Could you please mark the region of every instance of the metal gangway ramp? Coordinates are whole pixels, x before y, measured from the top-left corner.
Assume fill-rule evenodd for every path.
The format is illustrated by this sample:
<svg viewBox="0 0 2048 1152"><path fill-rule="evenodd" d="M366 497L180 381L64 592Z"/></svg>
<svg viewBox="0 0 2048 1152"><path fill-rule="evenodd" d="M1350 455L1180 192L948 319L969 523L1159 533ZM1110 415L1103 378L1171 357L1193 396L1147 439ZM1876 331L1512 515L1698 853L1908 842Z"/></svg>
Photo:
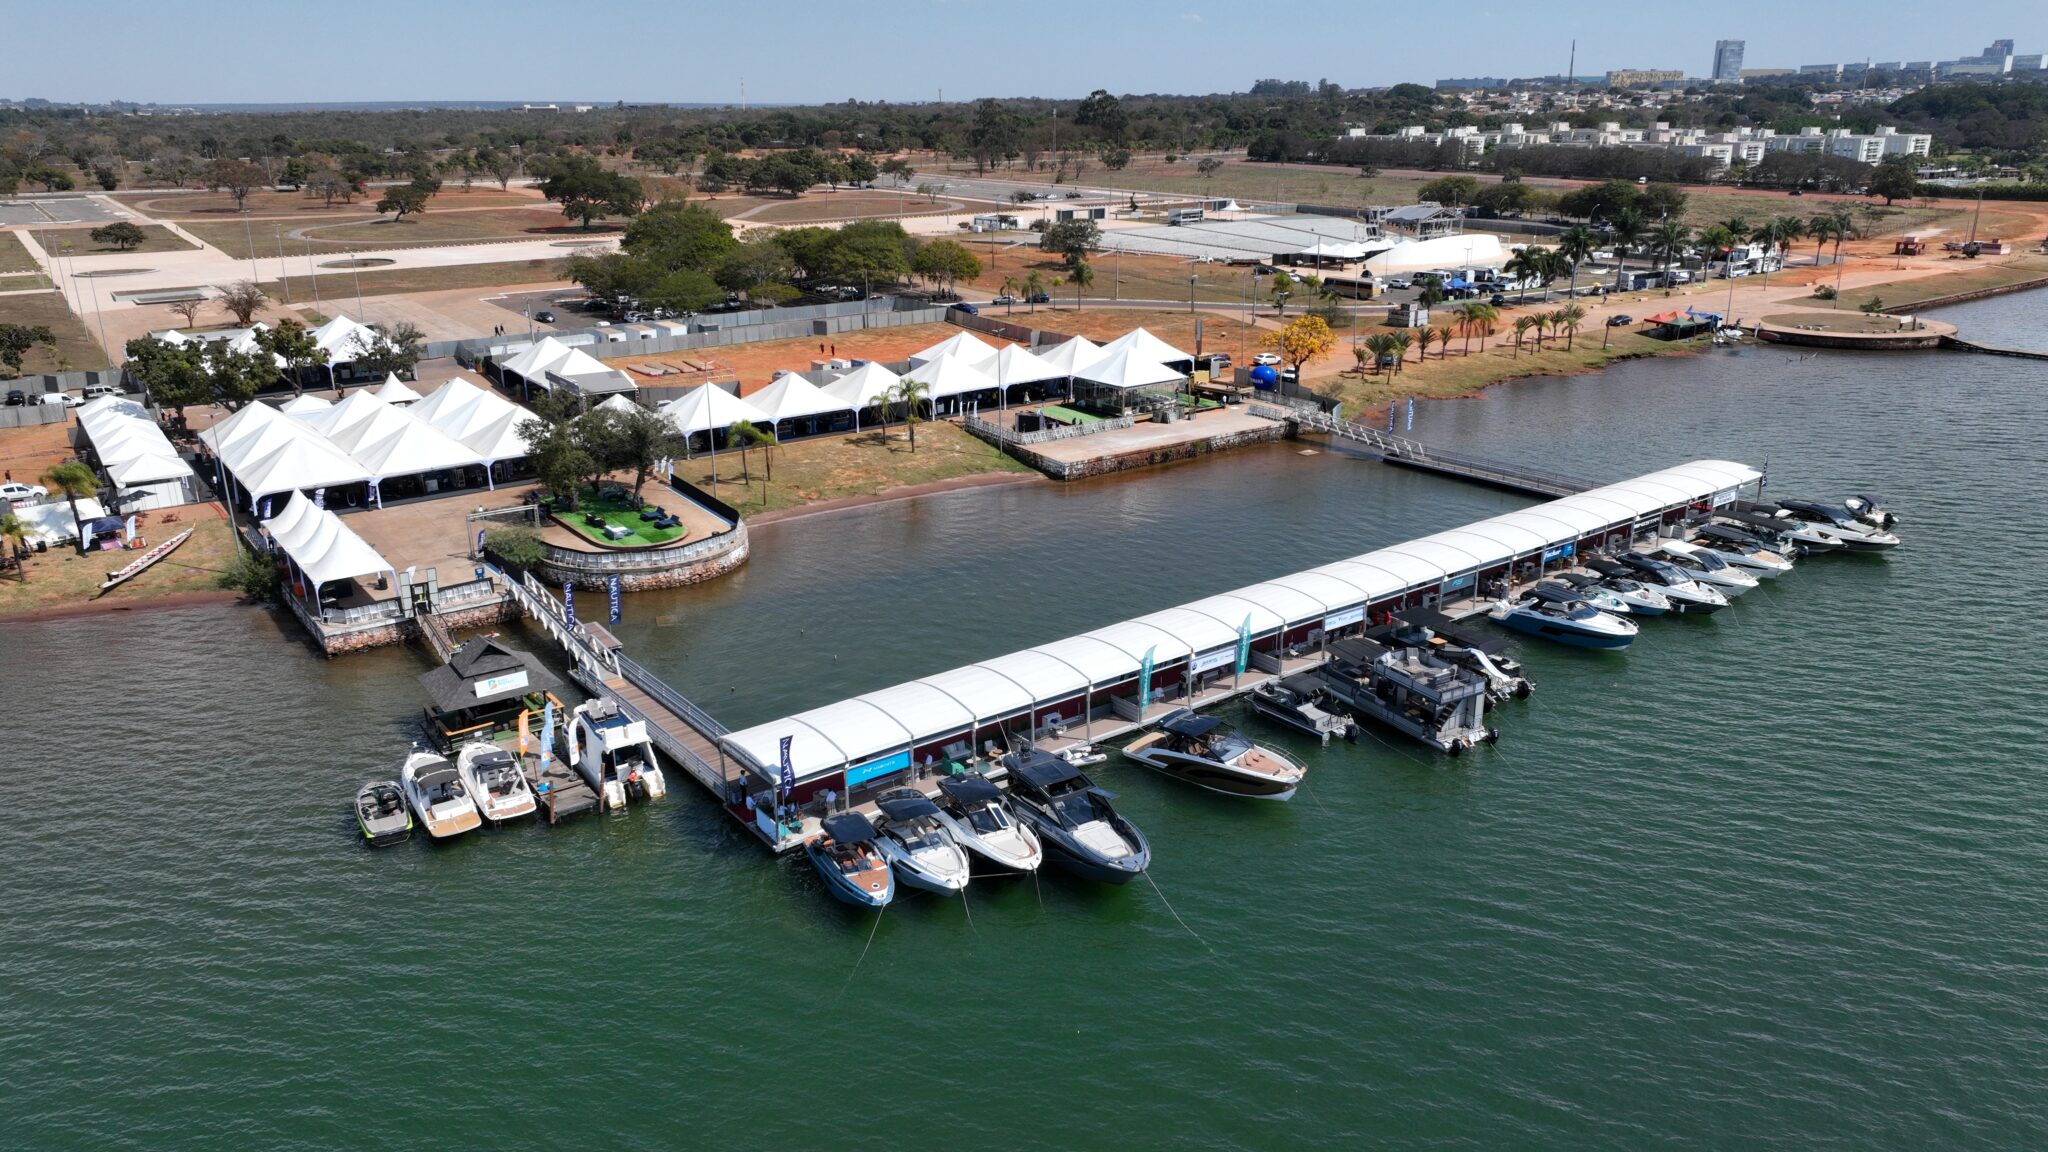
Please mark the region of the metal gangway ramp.
<svg viewBox="0 0 2048 1152"><path fill-rule="evenodd" d="M1387 463L1469 480L1530 495L1555 498L1576 494L1597 486L1591 481L1517 466L1469 454L1447 451L1328 412L1313 404L1276 397L1255 401L1248 407L1253 415L1288 423L1298 429L1323 433L1358 444Z"/></svg>

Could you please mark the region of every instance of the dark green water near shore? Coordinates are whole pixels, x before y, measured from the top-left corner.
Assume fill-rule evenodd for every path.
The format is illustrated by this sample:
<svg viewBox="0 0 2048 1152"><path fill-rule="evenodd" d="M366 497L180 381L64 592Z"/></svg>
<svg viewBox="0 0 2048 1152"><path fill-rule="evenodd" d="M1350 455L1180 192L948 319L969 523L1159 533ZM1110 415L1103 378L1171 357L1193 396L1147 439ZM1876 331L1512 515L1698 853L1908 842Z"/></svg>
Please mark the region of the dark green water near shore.
<svg viewBox="0 0 2048 1152"><path fill-rule="evenodd" d="M1540 691L1501 713L1501 747L1454 762L1374 741L1319 750L1230 714L1311 762L1308 789L1290 805L1233 804L1110 763L1100 774L1154 841L1158 888L1092 889L1060 877L971 888L969 906L908 897L875 922L826 899L800 859L773 860L683 781L659 809L371 854L352 845L345 800L361 779L393 772L415 730L423 659L398 650L323 662L265 613L220 607L0 627L0 696L7 708L6 900L0 902L0 1148L726 1147L743 1144L871 1147L2022 1148L2048 1137L2048 887L2039 646L2048 612L2048 428L2040 364L1948 354L1793 356L1766 349L1651 362L1421 408L1416 435L1602 479L1710 455L1763 463L1781 494L1882 490L1902 513L1907 546L1886 557L1820 557L1712 619L1655 622L1625 655L1523 647ZM1522 498L1279 445L1101 483L992 489L766 527L744 572L709 587L630 598L622 633L633 653L737 726L1516 507ZM2040 299L2022 294L1946 313L1986 340L2048 347Z"/></svg>

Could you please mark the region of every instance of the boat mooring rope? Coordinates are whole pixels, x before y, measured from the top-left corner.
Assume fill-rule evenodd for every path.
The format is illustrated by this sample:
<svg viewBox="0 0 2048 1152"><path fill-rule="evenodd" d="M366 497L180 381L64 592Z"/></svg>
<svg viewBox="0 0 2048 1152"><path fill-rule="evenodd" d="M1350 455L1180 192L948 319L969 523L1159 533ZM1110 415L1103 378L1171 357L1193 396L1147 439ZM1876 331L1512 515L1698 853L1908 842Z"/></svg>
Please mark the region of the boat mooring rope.
<svg viewBox="0 0 2048 1152"><path fill-rule="evenodd" d="M872 944L879 927L879 923L886 910L885 904L878 911L868 939L859 957L830 1006L835 1008L849 986L853 978L858 972Z"/></svg>
<svg viewBox="0 0 2048 1152"><path fill-rule="evenodd" d="M1178 924L1199 942L1213 955L1217 955L1215 949L1211 946L1181 918L1167 899L1148 870L1142 873Z"/></svg>

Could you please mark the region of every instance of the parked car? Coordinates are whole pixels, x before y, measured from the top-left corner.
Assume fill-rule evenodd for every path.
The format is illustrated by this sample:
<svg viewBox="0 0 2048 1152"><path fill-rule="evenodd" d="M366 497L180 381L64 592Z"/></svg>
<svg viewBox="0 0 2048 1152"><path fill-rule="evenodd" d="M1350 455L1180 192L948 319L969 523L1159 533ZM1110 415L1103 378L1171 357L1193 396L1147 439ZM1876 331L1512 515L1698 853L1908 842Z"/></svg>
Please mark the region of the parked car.
<svg viewBox="0 0 2048 1152"><path fill-rule="evenodd" d="M552 324L556 322L556 315L550 310L542 310L534 314L533 319L537 322L547 324Z"/></svg>
<svg viewBox="0 0 2048 1152"><path fill-rule="evenodd" d="M85 401L81 398L62 391L46 393L39 397L37 402L46 405L56 405L69 408L80 407Z"/></svg>
<svg viewBox="0 0 2048 1152"><path fill-rule="evenodd" d="M1498 292L1494 292L1489 299L1489 303L1496 308L1505 306L1507 301L1505 294Z"/></svg>
<svg viewBox="0 0 2048 1152"><path fill-rule="evenodd" d="M1084 198L1084 194L1077 191L1068 191L1065 195L1066 199L1072 200Z"/></svg>
<svg viewBox="0 0 2048 1152"><path fill-rule="evenodd" d="M1412 287L1412 282L1409 278L1403 277L1393 277L1388 279L1387 286L1390 289L1408 289Z"/></svg>
<svg viewBox="0 0 2048 1152"><path fill-rule="evenodd" d="M1634 323L1633 318L1626 314L1617 314L1610 317L1607 321L1607 327L1623 327Z"/></svg>
<svg viewBox="0 0 2048 1152"><path fill-rule="evenodd" d="M1282 382L1290 383L1294 383L1298 382L1298 371L1294 367L1283 368L1279 375Z"/></svg>
<svg viewBox="0 0 2048 1152"><path fill-rule="evenodd" d="M978 315L979 309L974 305L970 303L962 301L951 305L951 307L967 314L972 315Z"/></svg>
<svg viewBox="0 0 2048 1152"><path fill-rule="evenodd" d="M1805 194L1803 190L1796 187L1788 192L1788 196L1795 197L1803 197Z"/></svg>
<svg viewBox="0 0 2048 1152"><path fill-rule="evenodd" d="M82 395L85 401L89 401L102 398L115 396L119 395L119 390L111 385L97 384L85 386Z"/></svg>
<svg viewBox="0 0 2048 1152"><path fill-rule="evenodd" d="M27 402L27 393L21 389L11 389L6 393L5 406L24 406Z"/></svg>
<svg viewBox="0 0 2048 1152"><path fill-rule="evenodd" d="M1050 293L1040 292L1028 294L1026 298L1027 303L1038 304L1051 302Z"/></svg>
<svg viewBox="0 0 2048 1152"><path fill-rule="evenodd" d="M990 302L991 305L1013 305L1018 302L1017 298L1013 295L1006 293L995 297Z"/></svg>
<svg viewBox="0 0 2048 1152"><path fill-rule="evenodd" d="M1262 352L1253 357L1254 365L1276 366L1283 363L1282 356L1269 352Z"/></svg>
<svg viewBox="0 0 2048 1152"><path fill-rule="evenodd" d="M43 486L26 484L21 482L9 481L0 484L0 500L11 501L22 501L45 498L48 490Z"/></svg>

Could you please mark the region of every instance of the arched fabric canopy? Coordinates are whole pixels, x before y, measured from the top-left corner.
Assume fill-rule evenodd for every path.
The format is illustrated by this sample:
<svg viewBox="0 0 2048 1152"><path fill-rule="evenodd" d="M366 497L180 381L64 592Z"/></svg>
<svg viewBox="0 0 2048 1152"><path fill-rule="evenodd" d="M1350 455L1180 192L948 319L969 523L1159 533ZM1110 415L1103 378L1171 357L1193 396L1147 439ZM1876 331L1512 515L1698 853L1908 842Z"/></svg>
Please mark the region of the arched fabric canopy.
<svg viewBox="0 0 2048 1152"><path fill-rule="evenodd" d="M993 376L981 366L955 355L943 355L937 359L914 365L902 378L924 384L927 399L932 400L984 391L994 391L998 386Z"/></svg>
<svg viewBox="0 0 2048 1152"><path fill-rule="evenodd" d="M746 401L764 413L768 420L775 422L848 411L849 405L811 383L799 374L792 372L779 377L764 388L752 394Z"/></svg>
<svg viewBox="0 0 2048 1152"><path fill-rule="evenodd" d="M395 574L395 568L335 515L297 492L277 515L262 523L278 547L314 585L381 573Z"/></svg>
<svg viewBox="0 0 2048 1152"><path fill-rule="evenodd" d="M728 429L738 421L765 424L771 422L766 413L714 384L706 383L665 404L660 410L685 436L699 431L708 433Z"/></svg>

